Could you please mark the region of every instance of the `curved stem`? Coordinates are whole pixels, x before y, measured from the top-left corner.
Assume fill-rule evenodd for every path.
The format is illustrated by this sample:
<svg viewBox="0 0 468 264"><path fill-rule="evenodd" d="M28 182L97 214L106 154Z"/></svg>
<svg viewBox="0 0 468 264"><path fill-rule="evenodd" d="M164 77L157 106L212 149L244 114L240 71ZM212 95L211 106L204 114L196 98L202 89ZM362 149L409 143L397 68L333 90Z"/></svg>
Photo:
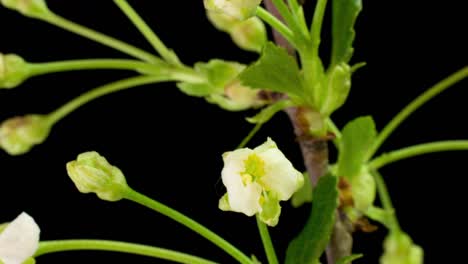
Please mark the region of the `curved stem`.
<svg viewBox="0 0 468 264"><path fill-rule="evenodd" d="M263 124L264 123L257 123L254 127L249 133L242 141L237 147L236 149L242 148L245 147L252 138L261 128Z"/></svg>
<svg viewBox="0 0 468 264"><path fill-rule="evenodd" d="M153 72L157 73L161 73L161 67L151 64L135 60L117 59L84 59L80 60L73 60L52 62L42 63L32 63L28 65L29 72L31 76L43 75L44 74L68 71L81 70L108 69L128 70L149 73Z"/></svg>
<svg viewBox="0 0 468 264"><path fill-rule="evenodd" d="M367 160L371 158L382 144L401 123L410 115L416 110L427 102L435 96L439 94L463 79L468 77L468 67L465 67L460 70L454 73L427 90L422 94L415 99L396 115L384 128L379 134L373 146L369 150L367 156Z"/></svg>
<svg viewBox="0 0 468 264"><path fill-rule="evenodd" d="M249 257L244 254L238 249L228 242L216 234L205 227L186 216L169 207L154 200L129 188L124 198L144 206L162 214L185 226L190 229L199 234L219 247L229 254L241 263L246 264L253 264Z"/></svg>
<svg viewBox="0 0 468 264"><path fill-rule="evenodd" d="M153 47L162 57L164 59L168 62L174 65L182 65L178 59L174 53L169 50L154 32L147 24L139 15L128 3L126 0L114 0L115 3L130 20L143 35Z"/></svg>
<svg viewBox="0 0 468 264"><path fill-rule="evenodd" d="M51 126L56 123L67 115L75 110L81 106L91 101L104 95L108 94L125 89L137 86L164 81L172 80L166 76L139 76L114 82L94 89L87 92L75 98L54 111L48 114L48 120Z"/></svg>
<svg viewBox="0 0 468 264"><path fill-rule="evenodd" d="M99 43L110 47L132 56L151 63L160 63L163 61L152 54L119 40L106 35L73 22L55 14L51 13L51 14L43 18L47 22L66 30Z"/></svg>
<svg viewBox="0 0 468 264"><path fill-rule="evenodd" d="M297 48L297 43L295 43L294 35L292 31L283 23L278 19L262 7L258 7L256 13L256 15L268 24L275 30L283 36L286 40Z"/></svg>
<svg viewBox="0 0 468 264"><path fill-rule="evenodd" d="M394 162L400 160L420 155L437 152L450 151L455 151L468 150L468 140L449 140L447 141L442 141L420 144L385 153L378 157L368 163L370 169L376 170L386 165Z"/></svg>
<svg viewBox="0 0 468 264"><path fill-rule="evenodd" d="M376 170L371 172L376 182L377 189L379 196L380 199L384 209L388 212L389 219L388 220L388 225L389 229L393 232L401 232L401 229L396 215L395 210L393 205L386 185L381 174L377 171Z"/></svg>
<svg viewBox="0 0 468 264"><path fill-rule="evenodd" d="M172 261L180 263L193 264L216 264L216 262L211 261L191 255L175 251L162 248L118 241L102 240L58 240L54 241L48 241L40 242L39 247L34 256L35 257L51 253L67 251L89 250L104 251L108 251L126 253L158 258Z"/></svg>
<svg viewBox="0 0 468 264"><path fill-rule="evenodd" d="M261 238L269 264L277 264L279 263L275 252L274 246L273 246L271 238L269 234L267 226L261 221L258 215L256 217L257 224Z"/></svg>

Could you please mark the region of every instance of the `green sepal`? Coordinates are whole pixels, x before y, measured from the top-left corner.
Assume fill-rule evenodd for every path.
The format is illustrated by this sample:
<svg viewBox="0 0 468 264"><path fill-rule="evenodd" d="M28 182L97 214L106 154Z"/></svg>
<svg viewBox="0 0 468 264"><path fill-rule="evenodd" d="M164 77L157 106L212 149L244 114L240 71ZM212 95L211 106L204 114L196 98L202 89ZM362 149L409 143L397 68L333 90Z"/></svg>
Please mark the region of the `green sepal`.
<svg viewBox="0 0 468 264"><path fill-rule="evenodd" d="M218 208L223 211L231 211L231 208L229 202L228 194L226 192L220 199L218 203Z"/></svg>
<svg viewBox="0 0 468 264"><path fill-rule="evenodd" d="M284 48L276 46L274 43L268 42L263 49L262 54L259 60L244 70L239 76L242 83L253 88L263 89L272 91L285 93L290 96L302 98L303 91L299 68L294 58L288 54Z"/></svg>
<svg viewBox="0 0 468 264"><path fill-rule="evenodd" d="M290 242L286 254L286 264L308 263L313 264L318 264L320 256L323 254L330 239L335 221L336 212L335 212L338 205L338 187L337 189L338 178L328 173L327 175L320 178L314 191L314 199L310 216L303 229L299 235Z"/></svg>
<svg viewBox="0 0 468 264"><path fill-rule="evenodd" d="M326 95L324 99L320 104L320 113L324 116L329 116L336 110L344 104L349 94L351 86L351 68L345 63L341 63L332 67L327 74L325 83Z"/></svg>
<svg viewBox="0 0 468 264"><path fill-rule="evenodd" d="M297 208L304 204L304 203L308 203L312 202L313 196L313 190L310 178L307 172L305 172L304 174L303 172L304 179L304 183L302 187L298 191L294 193L291 199L291 203L293 207Z"/></svg>
<svg viewBox="0 0 468 264"><path fill-rule="evenodd" d="M225 86L230 82L235 79L240 72L245 68L245 66L236 62L225 61L217 59L213 59L206 63L200 62L195 64L194 68L196 72L200 73L201 75L205 77L206 81L205 83L190 83L186 82L178 83L177 86L180 90L188 95L192 96L201 97L208 96L215 93L223 93Z"/></svg>
<svg viewBox="0 0 468 264"><path fill-rule="evenodd" d="M333 66L342 62L347 63L350 61L354 50L352 46L355 36L354 25L359 14L362 9L362 0L332 0L332 48L331 65Z"/></svg>
<svg viewBox="0 0 468 264"><path fill-rule="evenodd" d="M262 197L262 205L261 203L262 210L259 215L261 221L270 226L276 226L279 220L280 212L281 214L281 209L280 202L275 194L271 192L266 192Z"/></svg>
<svg viewBox="0 0 468 264"><path fill-rule="evenodd" d="M338 157L338 175L341 177L345 177L351 181L362 172L365 161L365 158L369 149L375 141L377 133L373 119L369 116L357 118L349 122L343 129L340 144L340 151Z"/></svg>
<svg viewBox="0 0 468 264"><path fill-rule="evenodd" d="M354 207L361 212L366 212L373 204L375 200L377 188L376 190L376 183L374 178L366 169L362 169L364 170L358 175L352 178L350 182L351 184L352 195L354 203Z"/></svg>
<svg viewBox="0 0 468 264"><path fill-rule="evenodd" d="M363 257L363 254L352 254L352 255L344 257L340 259L335 263L337 264L348 264L355 260Z"/></svg>
<svg viewBox="0 0 468 264"><path fill-rule="evenodd" d="M280 100L264 108L258 113L254 116L245 119L249 122L255 124L261 123L262 124L267 122L278 112L284 109L295 105L294 104L293 102L289 100Z"/></svg>
<svg viewBox="0 0 468 264"><path fill-rule="evenodd" d="M389 211L379 207L371 206L365 212L365 216L366 216L372 220L380 223L389 229L392 227L392 222L391 218L393 213Z"/></svg>

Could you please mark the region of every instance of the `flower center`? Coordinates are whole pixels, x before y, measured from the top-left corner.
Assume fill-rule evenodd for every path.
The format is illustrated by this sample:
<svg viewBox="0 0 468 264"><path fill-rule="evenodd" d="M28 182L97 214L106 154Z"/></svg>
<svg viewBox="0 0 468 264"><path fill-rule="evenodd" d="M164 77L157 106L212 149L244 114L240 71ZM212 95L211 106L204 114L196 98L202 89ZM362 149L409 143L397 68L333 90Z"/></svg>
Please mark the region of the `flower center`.
<svg viewBox="0 0 468 264"><path fill-rule="evenodd" d="M252 154L248 156L248 157L244 162L245 171L241 173L241 177L244 185L246 185L253 182L259 181L259 180L265 173L265 166L264 162L259 156L255 154Z"/></svg>

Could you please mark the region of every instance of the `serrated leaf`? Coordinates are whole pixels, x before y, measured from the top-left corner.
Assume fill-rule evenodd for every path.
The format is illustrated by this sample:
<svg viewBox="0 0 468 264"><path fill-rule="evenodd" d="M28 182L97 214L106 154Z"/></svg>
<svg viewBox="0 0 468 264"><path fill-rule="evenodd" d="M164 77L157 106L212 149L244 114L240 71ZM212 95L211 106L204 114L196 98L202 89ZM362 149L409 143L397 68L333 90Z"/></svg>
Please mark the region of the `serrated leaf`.
<svg viewBox="0 0 468 264"><path fill-rule="evenodd" d="M347 178L352 181L352 178L360 174L364 164L366 155L369 149L375 141L377 133L373 119L369 116L357 118L349 122L343 129L340 147L340 151L338 157L338 175Z"/></svg>
<svg viewBox="0 0 468 264"><path fill-rule="evenodd" d="M362 9L362 0L333 0L332 5L332 50L331 65L335 65L341 62L348 63L352 57L353 51L352 45L355 37L354 25L359 14Z"/></svg>
<svg viewBox="0 0 468 264"><path fill-rule="evenodd" d="M302 187L298 191L294 193L291 199L291 202L292 206L296 208L299 207L305 203L309 203L312 202L313 190L311 183L310 177L309 177L307 172L303 173L304 179L304 183Z"/></svg>
<svg viewBox="0 0 468 264"><path fill-rule="evenodd" d="M325 176L320 178L316 187L314 190L314 200L310 216L302 231L296 238L292 240L288 247L286 254L286 264L308 263L313 264L318 264L320 256L322 255L325 250L332 233L335 220L335 211L338 205L338 199L337 178L329 173Z"/></svg>
<svg viewBox="0 0 468 264"><path fill-rule="evenodd" d="M263 50L260 59L242 72L239 77L243 84L253 88L264 89L272 91L285 93L289 95L295 95L299 97L302 93L302 85L299 68L294 58L288 54L286 50L268 41Z"/></svg>
<svg viewBox="0 0 468 264"><path fill-rule="evenodd" d="M352 254L352 255L344 257L340 259L335 263L337 264L348 264L355 260L363 257L363 254Z"/></svg>
<svg viewBox="0 0 468 264"><path fill-rule="evenodd" d="M247 121L254 124L261 123L265 123L269 121L276 113L288 107L290 107L294 105L290 100L281 100L274 103L263 109L253 117L246 118Z"/></svg>

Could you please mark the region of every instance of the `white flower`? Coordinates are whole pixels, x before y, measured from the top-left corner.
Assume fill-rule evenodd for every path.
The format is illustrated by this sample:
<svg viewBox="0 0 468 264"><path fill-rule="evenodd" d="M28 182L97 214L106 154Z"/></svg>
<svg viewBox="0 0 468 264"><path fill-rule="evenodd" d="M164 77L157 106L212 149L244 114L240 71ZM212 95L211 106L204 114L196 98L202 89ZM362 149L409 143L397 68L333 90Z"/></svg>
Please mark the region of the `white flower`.
<svg viewBox="0 0 468 264"><path fill-rule="evenodd" d="M277 147L274 141L269 138L266 142L254 149L245 148L225 153L223 156L224 163L224 167L222 171L222 180L227 189L227 194L220 201L220 209L243 213L250 216L258 213L262 221L272 226L277 224L281 208L278 202L288 200L303 184L303 175L293 167L291 163Z"/></svg>
<svg viewBox="0 0 468 264"><path fill-rule="evenodd" d="M257 8L260 4L262 0L204 0L204 4L206 9L212 11L226 14L240 20L244 20L253 16L254 16Z"/></svg>
<svg viewBox="0 0 468 264"><path fill-rule="evenodd" d="M27 214L23 212L14 220L6 226L4 230L0 234L0 263L7 264L21 264L35 254L39 244L39 236L40 230L34 219Z"/></svg>

